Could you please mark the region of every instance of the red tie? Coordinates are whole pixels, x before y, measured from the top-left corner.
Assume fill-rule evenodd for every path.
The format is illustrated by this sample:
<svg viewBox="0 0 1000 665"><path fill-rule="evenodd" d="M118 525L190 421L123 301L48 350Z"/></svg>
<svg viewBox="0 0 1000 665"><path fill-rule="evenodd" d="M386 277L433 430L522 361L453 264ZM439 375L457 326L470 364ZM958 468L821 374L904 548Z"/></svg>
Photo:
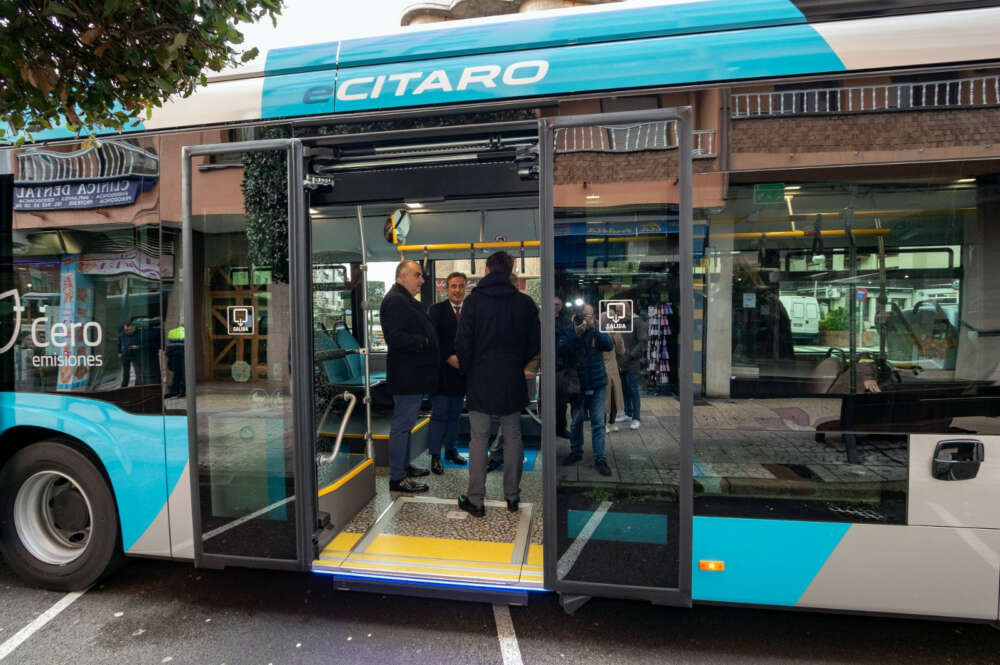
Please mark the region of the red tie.
<svg viewBox="0 0 1000 665"><path fill-rule="evenodd" d="M454 307L455 317L457 321L459 319L460 311L460 307Z"/></svg>

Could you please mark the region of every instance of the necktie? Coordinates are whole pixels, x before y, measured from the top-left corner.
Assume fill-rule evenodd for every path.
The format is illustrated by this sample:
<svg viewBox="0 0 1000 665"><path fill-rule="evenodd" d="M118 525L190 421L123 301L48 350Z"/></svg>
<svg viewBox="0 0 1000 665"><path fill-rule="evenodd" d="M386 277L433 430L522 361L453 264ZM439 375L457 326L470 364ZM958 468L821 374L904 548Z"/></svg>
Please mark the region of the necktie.
<svg viewBox="0 0 1000 665"><path fill-rule="evenodd" d="M456 320L458 320L460 315L460 307L454 307L455 316Z"/></svg>

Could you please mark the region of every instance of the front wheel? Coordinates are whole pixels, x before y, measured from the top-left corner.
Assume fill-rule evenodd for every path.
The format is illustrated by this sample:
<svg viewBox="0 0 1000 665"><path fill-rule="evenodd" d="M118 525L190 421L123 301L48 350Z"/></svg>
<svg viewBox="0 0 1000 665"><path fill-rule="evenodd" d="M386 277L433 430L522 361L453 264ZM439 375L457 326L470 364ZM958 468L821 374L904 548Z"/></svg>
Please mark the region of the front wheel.
<svg viewBox="0 0 1000 665"><path fill-rule="evenodd" d="M97 581L121 559L117 512L112 494L102 474L86 456L69 446L57 441L46 441L26 447L13 455L0 471L0 551L14 572L32 584L55 590L66 591L83 589Z"/></svg>

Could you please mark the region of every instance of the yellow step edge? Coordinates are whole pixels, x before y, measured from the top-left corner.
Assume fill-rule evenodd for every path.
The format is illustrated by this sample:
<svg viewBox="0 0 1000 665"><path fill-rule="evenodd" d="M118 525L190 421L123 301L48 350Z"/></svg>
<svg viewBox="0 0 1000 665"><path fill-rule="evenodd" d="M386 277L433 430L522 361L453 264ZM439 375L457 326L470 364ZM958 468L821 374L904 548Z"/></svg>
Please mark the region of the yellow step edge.
<svg viewBox="0 0 1000 665"><path fill-rule="evenodd" d="M432 558L409 557L389 555L375 555L356 553L351 554L352 559L374 562L382 561L394 563L416 563L439 564L446 563L450 565L473 567L481 567L485 565L496 567L502 567L512 569L521 569L521 564L505 563L486 561L471 561L455 558L448 559Z"/></svg>
<svg viewBox="0 0 1000 665"><path fill-rule="evenodd" d="M534 565L539 567L543 566L544 559L543 558L543 545L529 544L528 555L526 559L526 564Z"/></svg>
<svg viewBox="0 0 1000 665"><path fill-rule="evenodd" d="M513 552L513 544L452 539L379 534L362 554L375 554L401 556L414 556L434 559L471 561L510 564Z"/></svg>
<svg viewBox="0 0 1000 665"><path fill-rule="evenodd" d="M360 533L355 533L341 532L325 547L319 556L335 553L340 553L349 554L356 544L360 541L364 534Z"/></svg>
<svg viewBox="0 0 1000 665"><path fill-rule="evenodd" d="M373 465L375 460L368 458L345 475L335 482L319 490L318 496L322 497L335 491L341 487L359 474L365 469Z"/></svg>
<svg viewBox="0 0 1000 665"><path fill-rule="evenodd" d="M465 571L450 571L446 569L418 568L407 566L370 565L364 564L353 564L340 567L346 570L359 570L384 572L388 574L397 573L406 573L410 575L417 575L431 579L442 577L466 579L470 580L483 579L498 580L514 582L519 579L518 573L492 573L479 571L472 575Z"/></svg>

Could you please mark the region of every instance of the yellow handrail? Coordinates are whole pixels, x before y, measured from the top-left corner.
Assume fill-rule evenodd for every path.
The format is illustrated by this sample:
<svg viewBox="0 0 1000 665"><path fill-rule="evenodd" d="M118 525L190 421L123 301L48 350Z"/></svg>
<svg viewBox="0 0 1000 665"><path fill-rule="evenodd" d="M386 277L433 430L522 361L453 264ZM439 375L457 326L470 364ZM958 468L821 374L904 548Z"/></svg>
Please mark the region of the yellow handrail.
<svg viewBox="0 0 1000 665"><path fill-rule="evenodd" d="M538 247L541 241L533 240L528 241L496 241L465 243L452 243L420 245L400 245L396 247L399 252L439 251L456 250L483 249L492 249L530 247Z"/></svg>
<svg viewBox="0 0 1000 665"><path fill-rule="evenodd" d="M711 233L709 238L757 239L762 238L795 238L810 237L814 236L814 231L775 231L773 232L750 232L728 233ZM879 236L891 234L891 229L885 228L877 229L853 229L851 233L855 236ZM821 237L842 237L846 235L846 230L842 229L820 230Z"/></svg>

